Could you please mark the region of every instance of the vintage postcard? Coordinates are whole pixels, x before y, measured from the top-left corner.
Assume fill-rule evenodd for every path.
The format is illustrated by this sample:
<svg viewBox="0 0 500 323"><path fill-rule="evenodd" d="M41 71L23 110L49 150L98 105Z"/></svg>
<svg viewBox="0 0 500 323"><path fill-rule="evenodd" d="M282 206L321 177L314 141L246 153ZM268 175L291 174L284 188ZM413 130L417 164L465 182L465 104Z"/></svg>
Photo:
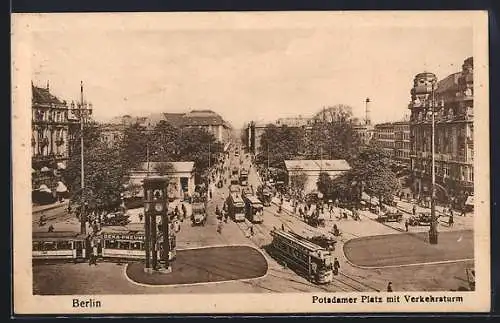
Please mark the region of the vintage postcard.
<svg viewBox="0 0 500 323"><path fill-rule="evenodd" d="M480 11L363 12L88 13L12 14L13 204L14 308L16 314L231 313L480 312L490 311L490 246L488 52L487 13Z"/></svg>

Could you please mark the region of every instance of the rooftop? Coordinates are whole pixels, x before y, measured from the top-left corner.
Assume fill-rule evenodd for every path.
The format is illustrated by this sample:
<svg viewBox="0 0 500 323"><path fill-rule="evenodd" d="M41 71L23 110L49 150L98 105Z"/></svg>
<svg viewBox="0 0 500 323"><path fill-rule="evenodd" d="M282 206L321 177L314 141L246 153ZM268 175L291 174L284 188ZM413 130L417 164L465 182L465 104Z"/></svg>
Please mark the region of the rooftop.
<svg viewBox="0 0 500 323"><path fill-rule="evenodd" d="M52 94L51 94L49 89L47 88L42 88L32 85L32 102L42 104L57 104L61 105L66 103L58 98Z"/></svg>
<svg viewBox="0 0 500 323"><path fill-rule="evenodd" d="M223 118L219 115L211 110L192 110L184 115L182 122L183 122L183 125L190 126L199 126L218 125L222 125L227 126L227 125Z"/></svg>
<svg viewBox="0 0 500 323"><path fill-rule="evenodd" d="M194 162L168 162L172 165L173 169L173 173L181 173L192 172L194 167ZM149 162L149 172L153 173L156 172L156 169L158 165L162 164L162 162ZM142 162L138 171L148 172L148 163L146 162Z"/></svg>
<svg viewBox="0 0 500 323"><path fill-rule="evenodd" d="M452 92L457 92L458 90L458 80L462 72L459 72L451 74L438 82L437 85L436 94L438 94L451 91Z"/></svg>
<svg viewBox="0 0 500 323"><path fill-rule="evenodd" d="M349 165L346 160L285 160L285 165L288 170L320 171L322 170L327 171L346 171L352 169Z"/></svg>

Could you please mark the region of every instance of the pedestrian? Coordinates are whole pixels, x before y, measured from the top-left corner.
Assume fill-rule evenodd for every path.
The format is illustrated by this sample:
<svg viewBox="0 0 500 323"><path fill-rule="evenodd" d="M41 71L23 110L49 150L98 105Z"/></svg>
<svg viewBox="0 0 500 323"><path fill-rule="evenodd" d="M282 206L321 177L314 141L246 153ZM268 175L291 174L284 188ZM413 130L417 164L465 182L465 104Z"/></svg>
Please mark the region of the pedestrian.
<svg viewBox="0 0 500 323"><path fill-rule="evenodd" d="M250 226L250 232L251 236L254 236L254 228L252 223Z"/></svg>
<svg viewBox="0 0 500 323"><path fill-rule="evenodd" d="M283 222L281 226L282 231L285 231L285 228Z"/></svg>
<svg viewBox="0 0 500 323"><path fill-rule="evenodd" d="M333 228L333 232L334 236L340 236L340 232L336 224L334 224Z"/></svg>
<svg viewBox="0 0 500 323"><path fill-rule="evenodd" d="M416 206L414 203L412 210L413 216L417 215L416 214Z"/></svg>
<svg viewBox="0 0 500 323"><path fill-rule="evenodd" d="M143 220L144 215L141 213L140 212L138 216L140 221L141 223Z"/></svg>
<svg viewBox="0 0 500 323"><path fill-rule="evenodd" d="M48 232L53 232L54 230L54 226L51 224L48 229Z"/></svg>
<svg viewBox="0 0 500 323"><path fill-rule="evenodd" d="M453 227L454 221L453 215L451 214L450 214L448 222L449 227Z"/></svg>
<svg viewBox="0 0 500 323"><path fill-rule="evenodd" d="M96 244L94 244L93 249L93 263L96 267L97 265L98 249L98 248Z"/></svg>
<svg viewBox="0 0 500 323"><path fill-rule="evenodd" d="M174 216L177 217L178 217L179 213L179 210L178 205L176 205L174 211Z"/></svg>
<svg viewBox="0 0 500 323"><path fill-rule="evenodd" d="M409 222L407 219L405 222L405 229L407 233L409 229Z"/></svg>
<svg viewBox="0 0 500 323"><path fill-rule="evenodd" d="M185 205L184 204L183 202L181 205L181 207L183 214L183 219L186 219L187 215L187 210Z"/></svg>
<svg viewBox="0 0 500 323"><path fill-rule="evenodd" d="M217 228L217 231L220 235L222 231L222 229L223 223L221 222L223 221L219 221Z"/></svg>
<svg viewBox="0 0 500 323"><path fill-rule="evenodd" d="M392 282L389 282L387 286L387 292L393 292L392 286Z"/></svg>
<svg viewBox="0 0 500 323"><path fill-rule="evenodd" d="M337 258L335 256L333 266L333 273L334 275L338 275L340 267L340 264Z"/></svg>

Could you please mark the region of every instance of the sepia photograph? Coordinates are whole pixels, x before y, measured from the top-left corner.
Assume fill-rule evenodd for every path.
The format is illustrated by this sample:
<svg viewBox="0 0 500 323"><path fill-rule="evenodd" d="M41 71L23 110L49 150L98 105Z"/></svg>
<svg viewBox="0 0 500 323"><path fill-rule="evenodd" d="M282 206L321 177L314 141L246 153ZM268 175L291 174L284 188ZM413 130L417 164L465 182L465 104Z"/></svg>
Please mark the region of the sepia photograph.
<svg viewBox="0 0 500 323"><path fill-rule="evenodd" d="M490 311L490 205L487 13L482 11L402 12L329 12L100 13L12 14L13 217L14 305L16 314L193 313L435 312Z"/></svg>

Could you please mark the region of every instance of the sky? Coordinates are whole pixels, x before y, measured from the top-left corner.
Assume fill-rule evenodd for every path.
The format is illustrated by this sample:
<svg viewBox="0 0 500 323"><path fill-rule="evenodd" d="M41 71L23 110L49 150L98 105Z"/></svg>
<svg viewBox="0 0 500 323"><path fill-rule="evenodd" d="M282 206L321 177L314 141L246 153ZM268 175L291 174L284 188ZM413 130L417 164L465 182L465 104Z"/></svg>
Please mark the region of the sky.
<svg viewBox="0 0 500 323"><path fill-rule="evenodd" d="M373 123L401 120L408 111L407 107L414 76L423 71L433 72L440 79L460 70L464 60L473 55L473 30L468 24L440 23L411 24L398 21L391 24L365 24L343 19L349 23L329 23L332 18L305 19L300 23L277 19L239 20L224 19L192 27L188 23L194 19L153 19L151 25L131 24L113 25L113 19L100 17L100 26L113 26L113 28L94 28L88 15L71 17L78 29L66 23L63 28L46 16L43 27L33 31L31 66L33 83L44 87L49 80L51 92L68 101L79 98L80 80L84 82L85 98L94 104L94 119L105 121L115 116L127 114L138 116L161 112L186 112L193 109L212 109L237 128L251 120L269 122L281 117L310 116L326 107L342 103L351 106L356 117L364 118L364 103L366 96L372 100L371 117ZM167 28L163 28L162 21L166 21Z"/></svg>

